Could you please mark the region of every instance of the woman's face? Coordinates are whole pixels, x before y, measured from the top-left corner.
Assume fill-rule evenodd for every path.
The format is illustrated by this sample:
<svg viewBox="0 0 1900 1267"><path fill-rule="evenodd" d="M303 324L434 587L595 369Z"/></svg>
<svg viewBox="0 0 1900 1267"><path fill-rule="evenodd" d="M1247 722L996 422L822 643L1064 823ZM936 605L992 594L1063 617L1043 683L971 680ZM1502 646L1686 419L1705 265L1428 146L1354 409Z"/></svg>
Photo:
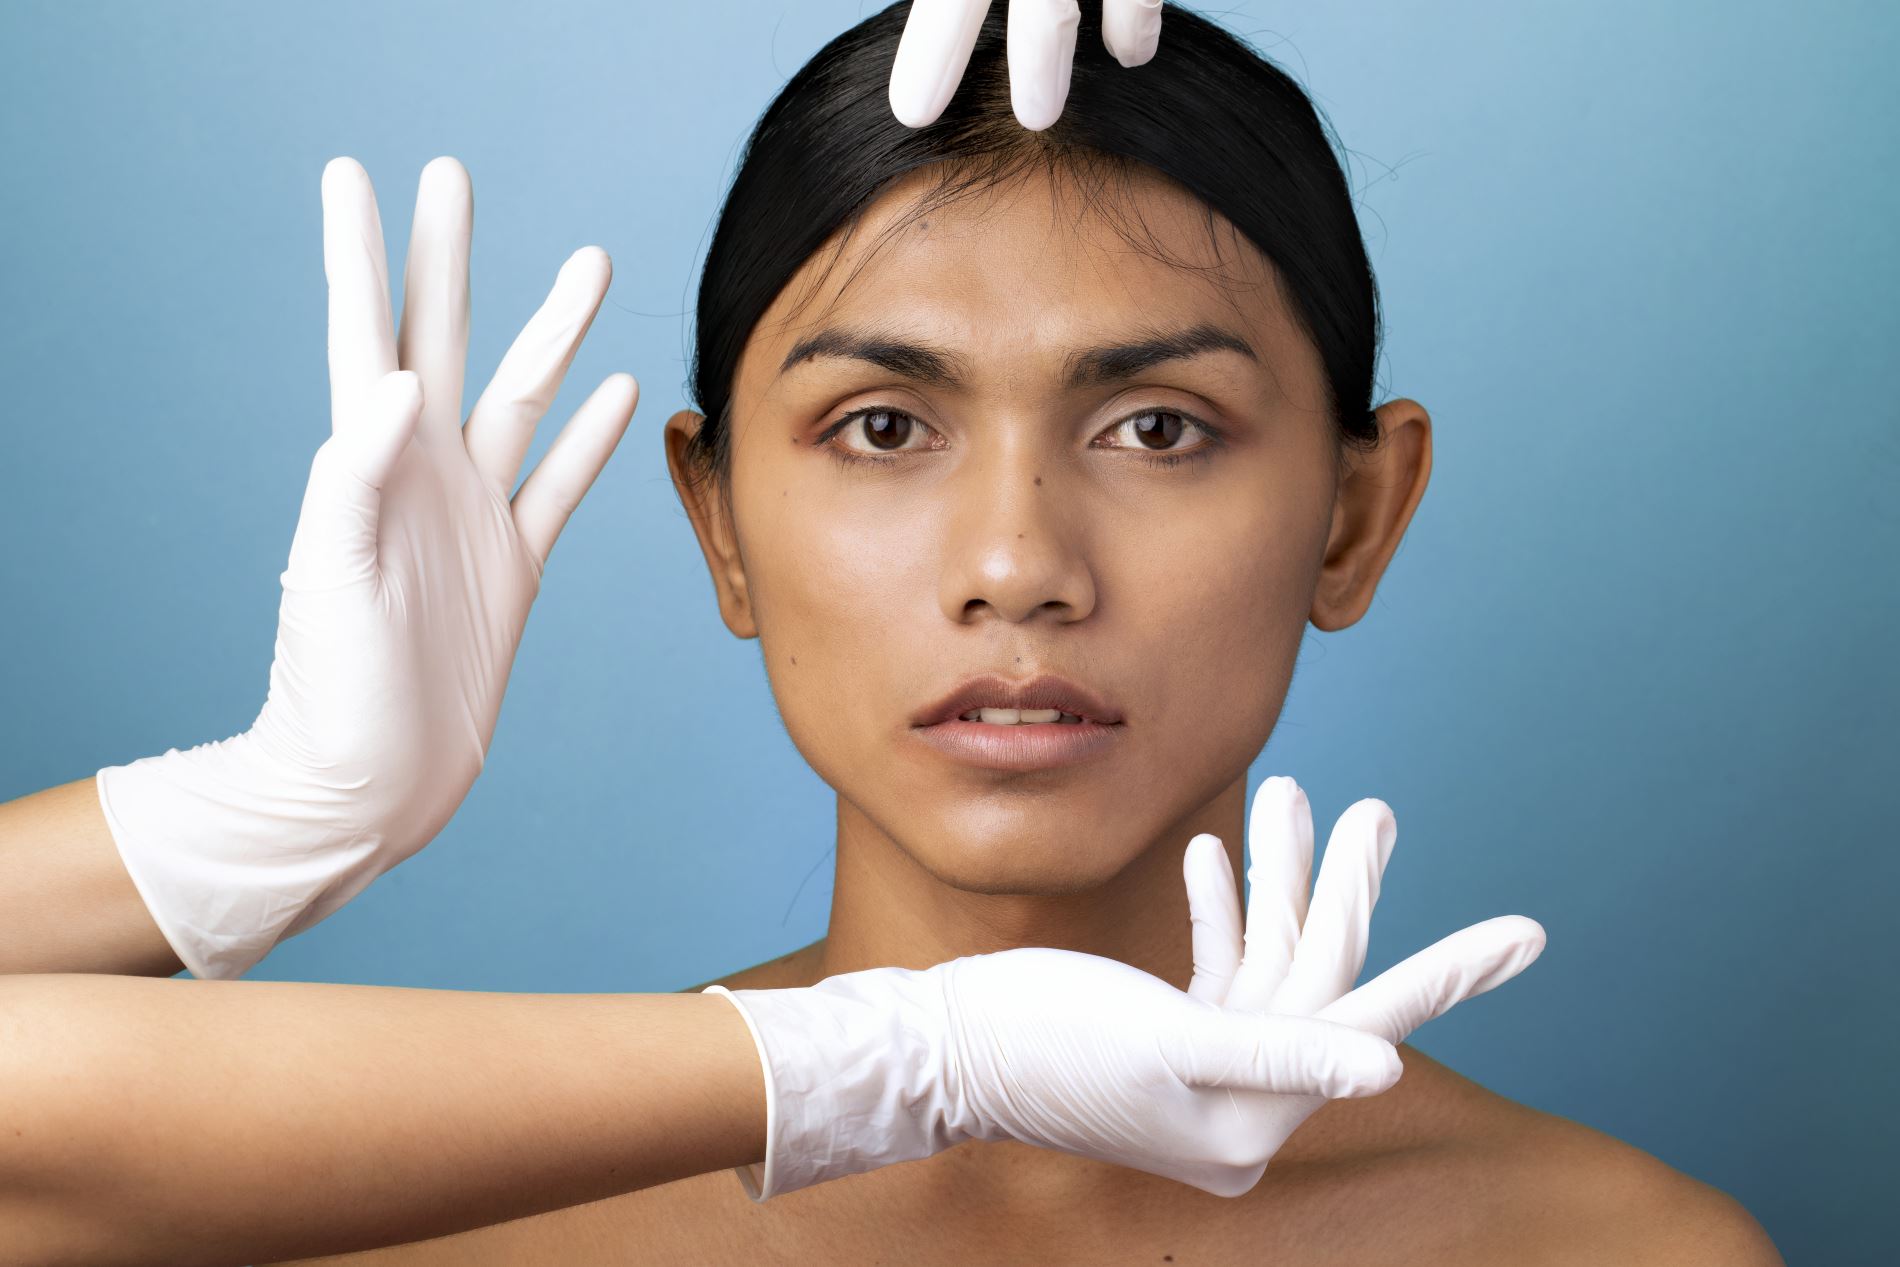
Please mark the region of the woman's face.
<svg viewBox="0 0 1900 1267"><path fill-rule="evenodd" d="M845 805L941 881L977 893L1065 893L1100 885L1236 783L1265 743L1281 709L1322 574L1353 517L1337 514L1336 455L1319 358L1281 303L1269 263L1221 220L1217 253L1200 203L1158 178L1143 178L1123 208L1179 267L1135 249L1066 183L1039 176L932 211L879 242L931 179L916 173L879 199L835 260L829 247L809 261L751 334L734 380L730 502L685 494L732 630L759 639L778 709L796 746ZM932 741L919 715L974 675L1021 682L1048 673L1083 685L1114 720L1060 763L999 767ZM1360 541L1346 604L1369 592L1391 549ZM680 478L683 444L700 417L684 411L669 423L669 455Z"/></svg>

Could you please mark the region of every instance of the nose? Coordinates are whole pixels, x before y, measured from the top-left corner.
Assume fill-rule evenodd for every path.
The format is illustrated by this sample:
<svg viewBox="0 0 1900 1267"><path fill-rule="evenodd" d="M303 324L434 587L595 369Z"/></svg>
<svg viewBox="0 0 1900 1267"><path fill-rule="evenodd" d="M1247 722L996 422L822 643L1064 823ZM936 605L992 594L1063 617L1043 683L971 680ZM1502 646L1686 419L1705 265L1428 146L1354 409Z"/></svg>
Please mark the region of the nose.
<svg viewBox="0 0 1900 1267"><path fill-rule="evenodd" d="M1075 503L1060 496L1056 469L1036 445L1022 445L983 461L968 462L951 477L952 512L947 516L939 597L944 616L957 624L972 623L987 609L995 617L1015 624L1040 616L1064 624L1087 618L1095 603L1095 583L1084 549L1087 527Z"/></svg>

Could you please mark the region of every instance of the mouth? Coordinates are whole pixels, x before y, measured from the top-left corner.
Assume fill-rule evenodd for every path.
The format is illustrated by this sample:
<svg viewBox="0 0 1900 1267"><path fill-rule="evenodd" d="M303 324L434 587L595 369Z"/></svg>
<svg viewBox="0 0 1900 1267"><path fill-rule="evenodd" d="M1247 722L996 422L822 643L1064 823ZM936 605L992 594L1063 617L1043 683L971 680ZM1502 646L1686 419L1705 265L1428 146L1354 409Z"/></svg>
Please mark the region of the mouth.
<svg viewBox="0 0 1900 1267"><path fill-rule="evenodd" d="M1046 674L1015 681L991 674L971 678L911 716L912 727L927 727L959 721L998 726L1039 725L1120 725L1124 721L1120 712L1090 688L1055 674Z"/></svg>
<svg viewBox="0 0 1900 1267"><path fill-rule="evenodd" d="M985 769L1017 772L1065 767L1100 758L1113 750L1126 726L1120 712L1087 687L1051 674L1016 682L990 675L971 679L913 716L911 733L939 753L959 763Z"/></svg>
<svg viewBox="0 0 1900 1267"><path fill-rule="evenodd" d="M986 707L974 710L960 716L957 720L997 725L1059 724L1065 725L1082 724L1084 719L1080 715L1064 712L1054 708L1041 710Z"/></svg>

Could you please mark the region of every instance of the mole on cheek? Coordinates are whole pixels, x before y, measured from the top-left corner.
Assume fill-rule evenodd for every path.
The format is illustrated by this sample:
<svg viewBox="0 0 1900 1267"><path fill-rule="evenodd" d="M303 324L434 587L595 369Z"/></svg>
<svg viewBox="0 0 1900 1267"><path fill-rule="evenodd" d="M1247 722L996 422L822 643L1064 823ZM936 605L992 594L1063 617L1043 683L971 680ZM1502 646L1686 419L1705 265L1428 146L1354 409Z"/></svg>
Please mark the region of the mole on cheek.
<svg viewBox="0 0 1900 1267"><path fill-rule="evenodd" d="M790 657L790 661L791 665L796 666L797 663L795 655Z"/></svg>
<svg viewBox="0 0 1900 1267"><path fill-rule="evenodd" d="M1038 475L1034 480L1035 486L1041 486L1042 482L1042 478Z"/></svg>

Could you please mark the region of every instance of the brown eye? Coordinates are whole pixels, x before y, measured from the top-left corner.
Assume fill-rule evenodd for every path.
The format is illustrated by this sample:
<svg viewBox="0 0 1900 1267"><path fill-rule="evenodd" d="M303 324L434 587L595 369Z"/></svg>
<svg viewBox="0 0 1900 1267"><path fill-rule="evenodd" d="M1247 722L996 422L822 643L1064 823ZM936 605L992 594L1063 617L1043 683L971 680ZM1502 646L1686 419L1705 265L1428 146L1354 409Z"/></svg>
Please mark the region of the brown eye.
<svg viewBox="0 0 1900 1267"><path fill-rule="evenodd" d="M900 448L909 437L912 429L910 416L895 411L878 410L861 415L862 432L876 448L887 450Z"/></svg>
<svg viewBox="0 0 1900 1267"><path fill-rule="evenodd" d="M1142 454L1142 460L1156 466L1169 467L1192 460L1197 462L1210 458L1224 440L1219 431L1191 415L1175 410L1156 408L1128 414L1093 442L1106 448L1132 450ZM1176 445L1187 429L1201 434L1200 442L1183 448ZM1130 429L1136 433L1137 441L1131 444L1125 436ZM1119 435L1120 442L1110 443L1110 438Z"/></svg>
<svg viewBox="0 0 1900 1267"><path fill-rule="evenodd" d="M891 459L942 446L931 442L938 437L928 424L901 409L876 406L867 406L846 414L832 423L816 442L841 462L886 462L885 454ZM860 434L869 446L858 443Z"/></svg>
<svg viewBox="0 0 1900 1267"><path fill-rule="evenodd" d="M1134 429L1144 447L1155 449L1170 449L1179 438L1185 422L1180 415L1165 411L1150 411L1130 420L1134 425Z"/></svg>

